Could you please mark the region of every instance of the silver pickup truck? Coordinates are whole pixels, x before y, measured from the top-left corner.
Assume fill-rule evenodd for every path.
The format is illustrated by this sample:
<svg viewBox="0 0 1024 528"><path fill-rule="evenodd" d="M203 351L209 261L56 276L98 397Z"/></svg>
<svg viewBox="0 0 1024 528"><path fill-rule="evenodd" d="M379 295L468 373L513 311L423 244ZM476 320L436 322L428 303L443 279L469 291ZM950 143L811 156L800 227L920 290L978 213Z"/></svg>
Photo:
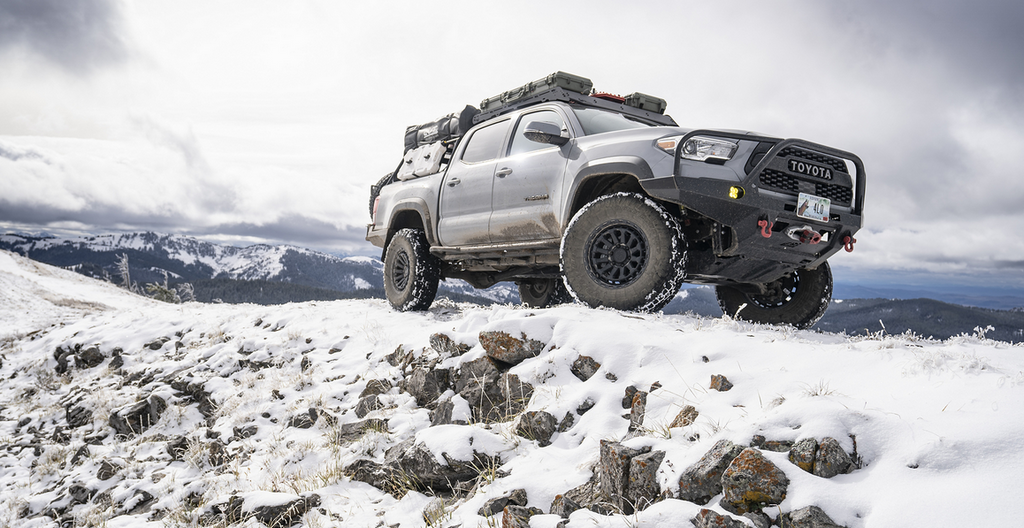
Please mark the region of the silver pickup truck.
<svg viewBox="0 0 1024 528"><path fill-rule="evenodd" d="M734 130L696 130L679 127L664 111L664 101L640 93L622 97L595 92L561 72L482 102L482 111L454 116L437 135L436 127L418 130L420 142L408 140L418 129L407 130L407 154L401 166L372 188L367 240L383 249L385 289L390 302L398 310L425 310L431 305L441 278L460 278L481 289L502 281L516 281L524 304L542 307L575 299L587 305L639 311L658 311L675 296L683 282L713 285L725 314L754 322L810 327L821 317L831 300L832 278L827 259L840 250L852 251L862 220L866 171L855 154L801 140L776 138Z"/></svg>

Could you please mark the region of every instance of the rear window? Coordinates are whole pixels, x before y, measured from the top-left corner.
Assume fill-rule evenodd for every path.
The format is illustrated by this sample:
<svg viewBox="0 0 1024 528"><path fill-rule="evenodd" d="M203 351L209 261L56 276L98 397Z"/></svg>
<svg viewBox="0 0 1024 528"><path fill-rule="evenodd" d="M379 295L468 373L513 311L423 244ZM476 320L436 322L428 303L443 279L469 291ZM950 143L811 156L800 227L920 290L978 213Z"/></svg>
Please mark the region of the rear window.
<svg viewBox="0 0 1024 528"><path fill-rule="evenodd" d="M585 135L594 135L613 131L637 128L642 128L652 126L643 122L629 118L619 113L592 108L583 108L577 107L573 109L583 129Z"/></svg>
<svg viewBox="0 0 1024 528"><path fill-rule="evenodd" d="M477 163L491 160L497 158L502 144L510 124L510 120L505 120L479 129L471 136L462 156L462 160L467 163Z"/></svg>

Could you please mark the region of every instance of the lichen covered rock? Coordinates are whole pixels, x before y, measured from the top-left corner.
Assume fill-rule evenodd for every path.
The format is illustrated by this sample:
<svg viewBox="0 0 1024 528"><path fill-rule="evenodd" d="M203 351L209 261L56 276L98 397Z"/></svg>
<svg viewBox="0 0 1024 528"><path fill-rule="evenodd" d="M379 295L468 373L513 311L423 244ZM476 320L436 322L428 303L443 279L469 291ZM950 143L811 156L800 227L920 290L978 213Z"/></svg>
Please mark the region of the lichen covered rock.
<svg viewBox="0 0 1024 528"><path fill-rule="evenodd" d="M734 513L741 514L753 511L758 511L765 506L779 504L785 499L789 482L788 477L777 467L757 450L752 448L746 448L736 457L722 475L722 487L724 494L721 504L726 509Z"/></svg>
<svg viewBox="0 0 1024 528"><path fill-rule="evenodd" d="M727 440L720 440L696 463L685 470L679 481L680 491L679 498L688 501L703 505L708 503L712 497L722 492L722 475L736 457L745 449Z"/></svg>

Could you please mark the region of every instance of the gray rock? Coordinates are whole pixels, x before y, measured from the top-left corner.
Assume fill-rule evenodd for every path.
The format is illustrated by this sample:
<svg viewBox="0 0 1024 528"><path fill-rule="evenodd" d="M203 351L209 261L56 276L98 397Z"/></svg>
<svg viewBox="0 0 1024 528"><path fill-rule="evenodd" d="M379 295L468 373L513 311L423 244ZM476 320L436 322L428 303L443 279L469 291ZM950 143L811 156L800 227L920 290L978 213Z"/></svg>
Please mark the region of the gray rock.
<svg viewBox="0 0 1024 528"><path fill-rule="evenodd" d="M629 483L626 492L626 497L635 511L640 511L661 499L661 492L657 476L657 472L665 456L665 451L652 451L652 452L635 456L630 460L629 471Z"/></svg>
<svg viewBox="0 0 1024 528"><path fill-rule="evenodd" d="M570 498L565 495L560 494L555 497L550 507L549 512L551 514L557 515L563 518L568 518L571 513L582 508L582 506Z"/></svg>
<svg viewBox="0 0 1024 528"><path fill-rule="evenodd" d="M744 517L752 521L755 527L756 528L771 528L773 521L769 516L762 512L749 512L742 515Z"/></svg>
<svg viewBox="0 0 1024 528"><path fill-rule="evenodd" d="M488 500L478 511L478 515L486 517L497 515L502 513L506 506L510 505L521 506L526 506L527 502L527 495L525 489L516 489L509 494L504 496Z"/></svg>
<svg viewBox="0 0 1024 528"><path fill-rule="evenodd" d="M306 429L310 428L315 424L319 417L319 412L314 408L309 408L307 412L295 416L290 419L288 426L297 428Z"/></svg>
<svg viewBox="0 0 1024 528"><path fill-rule="evenodd" d="M116 475L123 467L123 466L107 460L103 460L101 463L96 475L97 479L104 481L109 479Z"/></svg>
<svg viewBox="0 0 1024 528"><path fill-rule="evenodd" d="M183 460L188 448L188 438L184 436L177 436L168 441L165 446L166 452L170 455L172 460L178 461Z"/></svg>
<svg viewBox="0 0 1024 528"><path fill-rule="evenodd" d="M853 464L851 458L842 448L838 441L831 437L825 437L818 446L818 451L815 460L813 470L814 475L825 478L831 478L837 475L849 472Z"/></svg>
<svg viewBox="0 0 1024 528"><path fill-rule="evenodd" d="M353 480L366 483L374 487L389 493L392 491L388 486L392 481L392 469L386 465L365 459L359 459L344 468L343 473Z"/></svg>
<svg viewBox="0 0 1024 528"><path fill-rule="evenodd" d="M782 514L779 519L780 525L789 528L845 528L835 523L823 510L816 506L809 506L794 511Z"/></svg>
<svg viewBox="0 0 1024 528"><path fill-rule="evenodd" d="M270 506L266 505L258 506L252 509L252 516L269 528L286 528L298 523L303 515L310 510L319 506L321 502L319 495L312 494L308 496L301 497L284 504Z"/></svg>
<svg viewBox="0 0 1024 528"><path fill-rule="evenodd" d="M818 448L818 442L813 438L807 438L797 442L790 450L788 457L791 462L807 472L813 472L814 462Z"/></svg>
<svg viewBox="0 0 1024 528"><path fill-rule="evenodd" d="M650 452L650 447L639 449L630 448L616 442L601 440L600 445L600 453L598 477L598 492L601 498L612 504L617 508L627 513L633 513L630 505L626 499L626 495L629 485L629 478L630 462L635 457Z"/></svg>
<svg viewBox="0 0 1024 528"><path fill-rule="evenodd" d="M711 382L709 388L712 389L723 392L730 390L734 385L723 375L713 375L711 378Z"/></svg>
<svg viewBox="0 0 1024 528"><path fill-rule="evenodd" d="M460 484L475 479L479 473L479 468L500 465L500 459L475 452L471 460L454 460L444 452L440 453L441 458L445 460L445 464L439 463L436 455L423 444L416 444L412 438L389 449L385 455L385 464L409 481L408 484L420 490L447 491Z"/></svg>
<svg viewBox="0 0 1024 528"><path fill-rule="evenodd" d="M584 382L591 378L597 371L600 368L601 364L597 362L592 357L580 355L573 363L571 367L571 372L579 379Z"/></svg>
<svg viewBox="0 0 1024 528"><path fill-rule="evenodd" d="M93 412L81 405L71 405L66 410L66 421L69 428L75 428L92 423Z"/></svg>
<svg viewBox="0 0 1024 528"><path fill-rule="evenodd" d="M525 438L538 441L540 447L545 447L551 444L551 439L557 428L557 419L549 413L545 411L528 411L521 416L515 430L515 434Z"/></svg>
<svg viewBox="0 0 1024 528"><path fill-rule="evenodd" d="M638 390L635 386L631 385L626 387L621 403L622 409L631 409L634 397Z"/></svg>
<svg viewBox="0 0 1024 528"><path fill-rule="evenodd" d="M594 503L600 501L601 497L599 487L599 477L595 472L587 482L581 485L567 491L563 494L566 499L578 504L582 508L587 508Z"/></svg>
<svg viewBox="0 0 1024 528"><path fill-rule="evenodd" d="M373 430L387 432L389 427L385 419L372 418L362 421L343 424L336 429L332 441L339 444L355 441L365 435L367 431Z"/></svg>
<svg viewBox="0 0 1024 528"><path fill-rule="evenodd" d="M505 372L500 379L503 402L503 407L502 412L507 416L512 416L521 412L526 409L533 394L534 389L531 384L521 381L518 375L512 374Z"/></svg>
<svg viewBox="0 0 1024 528"><path fill-rule="evenodd" d="M431 420L431 427L441 425L452 424L452 414L454 410L454 403L449 399L438 402L434 410L430 411L429 415Z"/></svg>
<svg viewBox="0 0 1024 528"><path fill-rule="evenodd" d="M481 422L489 422L500 421L508 416L502 412L502 403L504 398L500 382L501 373L497 368L493 359L486 356L462 365L454 390L467 401L472 411L474 421Z"/></svg>
<svg viewBox="0 0 1024 528"><path fill-rule="evenodd" d="M504 508L502 518L502 528L530 528L530 518L535 515L538 515L543 513L539 508L510 505Z"/></svg>
<svg viewBox="0 0 1024 528"><path fill-rule="evenodd" d="M401 390L410 394L416 399L417 405L426 406L434 402L446 391L450 388L450 380L449 371L444 369L429 369L420 367L413 369L412 373L400 383Z"/></svg>
<svg viewBox="0 0 1024 528"><path fill-rule="evenodd" d="M76 450L70 461L71 465L74 466L78 465L83 459L90 456L90 451L87 445L83 445Z"/></svg>
<svg viewBox="0 0 1024 528"><path fill-rule="evenodd" d="M695 518L691 519L691 523L697 528L746 528L746 525L740 521L713 511L708 509L701 509Z"/></svg>
<svg viewBox="0 0 1024 528"><path fill-rule="evenodd" d="M572 412L566 412L563 418L559 423L558 428L558 432L565 432L571 429L575 423L575 417Z"/></svg>
<svg viewBox="0 0 1024 528"><path fill-rule="evenodd" d="M721 478L725 471L736 457L745 449L727 440L720 440L696 463L685 470L679 480L680 492L679 498L688 501L701 505L706 504L716 495L722 492Z"/></svg>
<svg viewBox="0 0 1024 528"><path fill-rule="evenodd" d="M790 451L793 447L795 445L793 441L781 441L769 440L764 442L763 446L760 446L761 449L765 451L778 452L786 452Z"/></svg>
<svg viewBox="0 0 1024 528"><path fill-rule="evenodd" d="M165 343L172 339L169 337L161 337L152 341L144 346L144 347L154 351L161 349Z"/></svg>
<svg viewBox="0 0 1024 528"><path fill-rule="evenodd" d="M528 500L528 495L525 489L520 488L512 491L509 495L509 499L510 503L520 506L527 506Z"/></svg>
<svg viewBox="0 0 1024 528"><path fill-rule="evenodd" d="M727 510L737 514L759 511L766 506L779 504L785 499L789 482L785 474L757 450L752 448L747 448L736 457L722 475L722 484L724 496L720 504Z"/></svg>
<svg viewBox="0 0 1024 528"><path fill-rule="evenodd" d="M541 353L546 345L539 341L528 338L525 333L521 333L521 338L516 338L503 331L482 331L479 335L480 343L489 357L507 364L516 365L527 359L535 357Z"/></svg>
<svg viewBox="0 0 1024 528"><path fill-rule="evenodd" d="M641 431L645 416L646 405L648 393L645 391L638 391L634 394L630 409L630 423L628 427L629 432Z"/></svg>
<svg viewBox="0 0 1024 528"><path fill-rule="evenodd" d="M99 347L93 346L85 349L75 355L75 360L76 368L83 369L95 367L102 363L105 359L104 355L100 352Z"/></svg>
<svg viewBox="0 0 1024 528"><path fill-rule="evenodd" d="M206 449L208 453L208 460L211 466L220 466L230 461L231 459L231 455L228 451L225 443L219 439L216 439L206 444Z"/></svg>
<svg viewBox="0 0 1024 528"><path fill-rule="evenodd" d="M358 418L362 419L369 413L383 408L384 407L377 394L372 394L361 398L357 403L354 410Z"/></svg>
<svg viewBox="0 0 1024 528"><path fill-rule="evenodd" d="M460 356L469 351L471 347L465 344L457 343L444 333L436 333L430 336L429 341L430 346L440 354L450 356Z"/></svg>
<svg viewBox="0 0 1024 528"><path fill-rule="evenodd" d="M385 360L391 365L403 369L412 361L413 357L412 351L405 351L403 345L399 344L395 351L385 356Z"/></svg>
<svg viewBox="0 0 1024 528"><path fill-rule="evenodd" d="M680 411L670 424L669 428L683 427L688 426L695 422L696 418L699 416L699 412L691 405L685 405Z"/></svg>
<svg viewBox="0 0 1024 528"><path fill-rule="evenodd" d="M249 425L242 427L237 426L233 427L233 436L237 439L245 439L254 436L258 431L258 425Z"/></svg>
<svg viewBox="0 0 1024 528"><path fill-rule="evenodd" d="M393 386L391 381L387 379L372 379L367 382L366 386L359 396L362 398L371 395L378 395L387 393Z"/></svg>
<svg viewBox="0 0 1024 528"><path fill-rule="evenodd" d="M158 421L161 414L168 407L163 397L152 395L145 399L119 409L111 413L109 423L119 435L128 436L141 433Z"/></svg>

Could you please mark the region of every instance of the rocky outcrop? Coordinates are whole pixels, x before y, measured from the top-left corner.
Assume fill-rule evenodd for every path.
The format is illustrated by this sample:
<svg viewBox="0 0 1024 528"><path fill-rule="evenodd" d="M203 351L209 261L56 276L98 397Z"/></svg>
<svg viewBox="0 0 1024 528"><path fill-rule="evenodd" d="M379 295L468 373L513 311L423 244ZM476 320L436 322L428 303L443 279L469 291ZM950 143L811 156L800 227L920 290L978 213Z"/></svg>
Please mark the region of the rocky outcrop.
<svg viewBox="0 0 1024 528"><path fill-rule="evenodd" d="M813 438L803 439L792 446L788 456L790 461L805 471L823 478L831 478L837 475L847 473L853 470L855 465L851 456L844 451L837 440L826 436L820 443Z"/></svg>
<svg viewBox="0 0 1024 528"><path fill-rule="evenodd" d="M503 331L484 331L479 334L480 343L489 357L510 365L516 365L527 359L538 356L544 349L546 344L527 337L524 332L519 339Z"/></svg>
<svg viewBox="0 0 1024 528"><path fill-rule="evenodd" d="M118 434L124 436L129 436L141 433L159 420L160 416L167 407L167 403L161 396L152 395L147 398L114 411L110 414L109 422Z"/></svg>
<svg viewBox="0 0 1024 528"><path fill-rule="evenodd" d="M752 448L746 448L733 460L723 474L721 479L724 496L721 503L722 507L737 514L757 511L766 506L779 504L785 499L790 479L784 473L757 450Z"/></svg>
<svg viewBox="0 0 1024 528"><path fill-rule="evenodd" d="M727 440L720 440L696 463L685 470L679 481L679 498L702 505L708 503L712 497L722 492L722 476L731 463L744 449Z"/></svg>
<svg viewBox="0 0 1024 528"><path fill-rule="evenodd" d="M779 525L789 528L846 528L837 524L822 510L816 506L808 506L803 508L782 514L779 520Z"/></svg>

